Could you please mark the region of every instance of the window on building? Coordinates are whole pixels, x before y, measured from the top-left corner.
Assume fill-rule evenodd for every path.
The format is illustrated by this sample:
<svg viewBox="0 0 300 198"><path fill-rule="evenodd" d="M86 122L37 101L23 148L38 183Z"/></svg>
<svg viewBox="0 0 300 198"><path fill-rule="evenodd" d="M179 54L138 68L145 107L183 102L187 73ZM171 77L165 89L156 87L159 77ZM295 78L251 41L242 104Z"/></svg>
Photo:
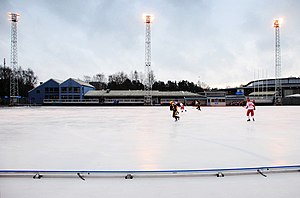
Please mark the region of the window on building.
<svg viewBox="0 0 300 198"><path fill-rule="evenodd" d="M68 87L68 93L72 93L72 87Z"/></svg>
<svg viewBox="0 0 300 198"><path fill-rule="evenodd" d="M53 87L49 88L49 92L52 93L53 93L53 88L51 88Z"/></svg>
<svg viewBox="0 0 300 198"><path fill-rule="evenodd" d="M54 93L58 93L59 91L60 90L56 87L55 89L54 87Z"/></svg>
<svg viewBox="0 0 300 198"><path fill-rule="evenodd" d="M270 80L266 83L269 85L274 85L275 84L275 80Z"/></svg>
<svg viewBox="0 0 300 198"><path fill-rule="evenodd" d="M49 93L49 88L47 86L45 89L45 93Z"/></svg>
<svg viewBox="0 0 300 198"><path fill-rule="evenodd" d="M74 93L80 93L80 87L74 87Z"/></svg>
<svg viewBox="0 0 300 198"><path fill-rule="evenodd" d="M62 93L66 93L67 92L67 88L66 87L62 87L61 90Z"/></svg>
<svg viewBox="0 0 300 198"><path fill-rule="evenodd" d="M291 79L290 78L289 83L300 83L300 79Z"/></svg>

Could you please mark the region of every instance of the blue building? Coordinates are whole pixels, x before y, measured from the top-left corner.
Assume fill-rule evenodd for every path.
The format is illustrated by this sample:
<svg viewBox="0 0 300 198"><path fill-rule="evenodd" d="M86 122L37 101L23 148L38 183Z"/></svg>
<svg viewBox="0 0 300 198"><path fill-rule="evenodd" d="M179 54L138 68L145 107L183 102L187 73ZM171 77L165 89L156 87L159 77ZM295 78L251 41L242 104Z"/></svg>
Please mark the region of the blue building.
<svg viewBox="0 0 300 198"><path fill-rule="evenodd" d="M40 85L29 91L28 96L30 104L43 104L44 99L59 99L59 86L62 81L60 80L54 79L50 79L44 83L41 83Z"/></svg>
<svg viewBox="0 0 300 198"><path fill-rule="evenodd" d="M76 79L70 78L69 79L65 81L59 85L59 99L75 99L80 100L84 99L84 94L91 90L95 90L94 86L93 86L88 83Z"/></svg>
<svg viewBox="0 0 300 198"><path fill-rule="evenodd" d="M51 79L41 84L35 88L30 91L29 92L28 96L30 104L34 104L55 103L62 103L63 100L65 102L80 101L84 99L84 94L91 90L95 90L94 86L91 85L87 83L76 79L70 78L68 80L64 81L53 79Z"/></svg>

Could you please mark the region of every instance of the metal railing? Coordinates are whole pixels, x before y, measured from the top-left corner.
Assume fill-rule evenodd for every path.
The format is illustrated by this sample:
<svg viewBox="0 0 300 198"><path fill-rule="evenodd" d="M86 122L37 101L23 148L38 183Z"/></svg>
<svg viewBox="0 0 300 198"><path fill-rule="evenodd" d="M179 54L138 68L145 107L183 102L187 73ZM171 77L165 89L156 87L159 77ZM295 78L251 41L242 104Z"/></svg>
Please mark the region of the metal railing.
<svg viewBox="0 0 300 198"><path fill-rule="evenodd" d="M104 103L108 104L121 103L119 104L126 103L134 104L137 103L135 104L140 103L144 103L144 99L105 99Z"/></svg>
<svg viewBox="0 0 300 198"><path fill-rule="evenodd" d="M77 177L83 180L87 178L98 177L108 178L111 177L121 177L127 179L132 179L135 177L145 177L149 178L156 177L185 177L206 176L223 177L227 176L250 175L259 175L265 177L269 174L280 173L299 173L300 169L300 165L284 165L282 166L268 166L250 167L228 168L199 169L181 169L159 170L37 170L33 170L1 169L0 172L0 177L4 178L5 177L30 177L34 179L49 178L56 178Z"/></svg>
<svg viewBox="0 0 300 198"><path fill-rule="evenodd" d="M99 103L99 99L44 99L43 102L45 104L60 104L65 103L80 104L84 103L85 104L95 104Z"/></svg>

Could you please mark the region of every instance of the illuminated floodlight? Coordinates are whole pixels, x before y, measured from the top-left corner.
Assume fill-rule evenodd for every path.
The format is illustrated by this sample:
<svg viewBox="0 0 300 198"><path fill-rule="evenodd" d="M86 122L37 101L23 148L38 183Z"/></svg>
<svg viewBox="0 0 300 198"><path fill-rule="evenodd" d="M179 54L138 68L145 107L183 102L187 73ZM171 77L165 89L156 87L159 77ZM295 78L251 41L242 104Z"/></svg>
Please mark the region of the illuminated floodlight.
<svg viewBox="0 0 300 198"><path fill-rule="evenodd" d="M149 14L144 14L143 16L145 23L151 23L153 21L154 17L153 15Z"/></svg>
<svg viewBox="0 0 300 198"><path fill-rule="evenodd" d="M9 12L8 15L10 17L9 20L13 22L18 22L18 19L20 15L21 14Z"/></svg>
<svg viewBox="0 0 300 198"><path fill-rule="evenodd" d="M280 19L274 19L273 22L273 27L275 28L279 28L283 22L283 18L278 18Z"/></svg>

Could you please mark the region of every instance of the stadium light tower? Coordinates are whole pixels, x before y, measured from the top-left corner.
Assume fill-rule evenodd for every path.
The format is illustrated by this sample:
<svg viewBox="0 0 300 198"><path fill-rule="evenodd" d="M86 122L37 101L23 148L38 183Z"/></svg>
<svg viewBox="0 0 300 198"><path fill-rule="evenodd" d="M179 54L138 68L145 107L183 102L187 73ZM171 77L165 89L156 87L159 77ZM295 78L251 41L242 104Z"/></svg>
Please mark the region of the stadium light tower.
<svg viewBox="0 0 300 198"><path fill-rule="evenodd" d="M279 19L275 19L273 22L273 26L275 29L275 105L280 105L282 101L282 88L280 79L281 75L281 58L280 39L280 27L283 21L281 18Z"/></svg>
<svg viewBox="0 0 300 198"><path fill-rule="evenodd" d="M18 102L18 97L19 93L18 84L17 74L18 62L17 43L17 25L18 19L20 15L16 13L8 13L9 19L11 22L11 67L12 71L10 77L10 104L13 105L17 104Z"/></svg>
<svg viewBox="0 0 300 198"><path fill-rule="evenodd" d="M145 90L144 99L144 105L152 105L152 88L153 74L151 68L151 24L153 20L153 16L148 14L144 15L144 21L146 25L145 36L145 75L144 92Z"/></svg>

